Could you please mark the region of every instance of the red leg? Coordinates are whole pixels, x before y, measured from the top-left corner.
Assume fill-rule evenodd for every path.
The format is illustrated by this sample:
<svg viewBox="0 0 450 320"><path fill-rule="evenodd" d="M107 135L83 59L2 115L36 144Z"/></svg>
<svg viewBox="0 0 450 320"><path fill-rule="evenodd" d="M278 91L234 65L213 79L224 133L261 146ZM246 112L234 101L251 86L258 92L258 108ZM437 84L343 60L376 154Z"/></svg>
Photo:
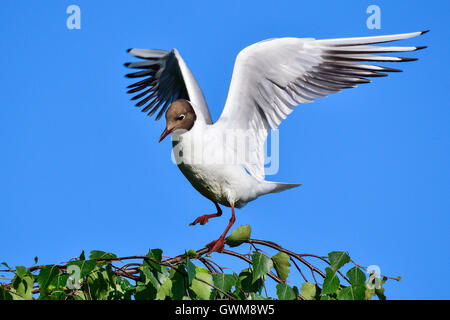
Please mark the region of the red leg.
<svg viewBox="0 0 450 320"><path fill-rule="evenodd" d="M198 223L200 223L200 225L203 225L207 223L210 218L213 218L218 217L222 215L222 211L218 204L214 202L215 206L216 206L217 212L216 214L210 214L201 216L197 218L196 218L194 222L190 223L190 225L194 225Z"/></svg>
<svg viewBox="0 0 450 320"><path fill-rule="evenodd" d="M213 241L205 246L209 249L209 253L216 252L223 252L224 250L225 239L226 235L231 227L234 223L236 219L235 220L234 206L235 205L231 204L232 213L232 217L230 218L229 223L227 227L223 233L219 238L218 240Z"/></svg>

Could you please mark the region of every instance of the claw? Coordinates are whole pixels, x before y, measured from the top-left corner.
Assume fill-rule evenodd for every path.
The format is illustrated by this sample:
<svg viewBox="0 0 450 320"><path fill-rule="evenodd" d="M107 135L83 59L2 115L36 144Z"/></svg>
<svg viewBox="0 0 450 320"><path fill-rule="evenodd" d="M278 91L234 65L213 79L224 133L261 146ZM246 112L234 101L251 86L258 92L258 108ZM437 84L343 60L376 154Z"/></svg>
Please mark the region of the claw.
<svg viewBox="0 0 450 320"><path fill-rule="evenodd" d="M206 246L209 250L208 254L209 253L216 252L222 253L224 250L224 246L225 242L224 238L218 238L220 239L211 242L206 245Z"/></svg>
<svg viewBox="0 0 450 320"><path fill-rule="evenodd" d="M200 225L203 225L207 223L210 217L209 215L205 215L201 216L195 219L195 221L189 224L189 225L193 226L191 225L197 225L195 224L200 223Z"/></svg>
<svg viewBox="0 0 450 320"><path fill-rule="evenodd" d="M227 227L223 233L219 238L220 239L210 242L205 246L209 249L208 253L217 252L222 253L224 250L225 239L226 235L231 227L234 223L235 221L234 204L231 204L232 214L232 216Z"/></svg>
<svg viewBox="0 0 450 320"><path fill-rule="evenodd" d="M193 222L189 224L190 226L195 225L198 223L200 223L200 225L204 225L205 224L210 220L208 219L218 217L222 215L222 211L218 204L214 202L215 205L217 210L217 213L213 214L204 215L197 218Z"/></svg>

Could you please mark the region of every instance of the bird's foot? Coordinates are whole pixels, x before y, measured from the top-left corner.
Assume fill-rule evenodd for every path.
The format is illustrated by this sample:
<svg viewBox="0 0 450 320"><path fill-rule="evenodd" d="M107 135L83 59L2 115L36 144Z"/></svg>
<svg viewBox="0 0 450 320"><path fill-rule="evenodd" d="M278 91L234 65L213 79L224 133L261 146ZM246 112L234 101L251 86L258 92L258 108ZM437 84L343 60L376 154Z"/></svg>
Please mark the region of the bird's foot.
<svg viewBox="0 0 450 320"><path fill-rule="evenodd" d="M225 242L224 238L220 237L219 239L211 242L206 245L206 247L209 249L208 253L217 252L222 253L224 250L224 246Z"/></svg>
<svg viewBox="0 0 450 320"><path fill-rule="evenodd" d="M200 223L200 225L203 225L207 223L210 218L215 217L217 216L215 215L204 215L194 219L196 220L188 225L197 225L195 224Z"/></svg>

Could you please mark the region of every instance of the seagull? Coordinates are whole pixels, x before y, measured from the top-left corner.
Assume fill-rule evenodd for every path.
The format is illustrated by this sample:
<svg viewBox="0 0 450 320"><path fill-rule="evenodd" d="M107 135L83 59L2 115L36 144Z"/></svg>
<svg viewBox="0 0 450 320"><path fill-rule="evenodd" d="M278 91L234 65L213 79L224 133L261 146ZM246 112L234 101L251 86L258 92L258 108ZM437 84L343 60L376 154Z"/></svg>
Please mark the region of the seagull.
<svg viewBox="0 0 450 320"><path fill-rule="evenodd" d="M128 93L138 93L130 99L139 101L135 105L150 116L155 115L158 121L164 114L166 121L166 126L159 139L159 143L168 135L172 135L172 149L175 161L181 172L198 192L214 203L217 212L197 217L190 225L204 225L209 219L223 215L219 204L231 208L231 217L225 230L218 239L206 245L210 252L223 252L226 236L235 221L235 208L241 208L260 196L295 188L301 184L266 181L264 169L264 145L269 131L277 129L282 121L299 105L312 102L317 98L365 83L372 82L366 78L387 76L387 72L400 72L401 70L372 64L376 62L404 62L418 60L413 58L379 55L386 53L408 52L426 48L422 46L405 47L376 45L420 36L428 31L378 36L323 39L286 37L265 40L246 47L236 57L228 94L224 108L218 120L213 123L204 95L197 81L176 49L170 51L149 49L127 49L130 54L141 59L137 62L125 63L126 67L141 70L126 74L127 78L144 78L128 86Z"/></svg>

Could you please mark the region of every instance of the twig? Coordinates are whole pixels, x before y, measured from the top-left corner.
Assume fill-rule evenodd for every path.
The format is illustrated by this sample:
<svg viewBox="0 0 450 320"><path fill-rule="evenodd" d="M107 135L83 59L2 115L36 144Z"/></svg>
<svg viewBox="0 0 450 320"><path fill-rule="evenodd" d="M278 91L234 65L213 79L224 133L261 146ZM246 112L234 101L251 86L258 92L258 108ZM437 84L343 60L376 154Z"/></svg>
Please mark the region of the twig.
<svg viewBox="0 0 450 320"><path fill-rule="evenodd" d="M158 261L153 258L146 255L138 255L110 258L104 258L90 259L96 261L111 262L112 270L115 275L138 281L140 280L139 269L142 263L134 262L127 263L119 268L112 263L116 261L137 260L149 261L162 266L173 268L180 264L185 262L187 253L172 257L164 257L163 261ZM319 274L323 278L327 277L325 273L312 263L305 259L309 257L322 261L329 265L328 257L311 254L299 254L286 249L274 242L255 239L250 239L245 242L250 243L250 253L252 249L266 253L255 245L261 245L287 254L305 282L309 281L296 261L301 263L310 270L315 283L318 284L315 274ZM205 247L196 251L195 257L190 257L191 260L199 260L208 270L210 274L217 273L224 273L224 268L209 258L209 249ZM243 254L230 250L224 250L223 254L234 256L248 263L250 268L252 265L251 254ZM51 266L59 269L64 273L68 265L60 263L51 265L39 265L31 266L28 270L32 272ZM196 278L198 281L206 283L232 300L236 300L236 298L213 285L201 279ZM286 283L270 270L266 275L278 283ZM349 261L357 267L367 271L367 268L359 265L352 260ZM89 283L87 283L87 291L90 299L93 299L90 288ZM39 292L39 286L34 286L31 293L35 294ZM7 290L11 292L9 284L0 284ZM349 280L338 270L339 275L344 279L349 282ZM235 287L242 292L247 298L247 294L238 286ZM16 272L13 270L0 270L0 272ZM263 283L266 296L268 296L265 283ZM67 297L77 294L73 290ZM300 293L298 298L303 300L305 299ZM398 280L392 277L382 276L391 279ZM189 290L187 294L189 297Z"/></svg>

